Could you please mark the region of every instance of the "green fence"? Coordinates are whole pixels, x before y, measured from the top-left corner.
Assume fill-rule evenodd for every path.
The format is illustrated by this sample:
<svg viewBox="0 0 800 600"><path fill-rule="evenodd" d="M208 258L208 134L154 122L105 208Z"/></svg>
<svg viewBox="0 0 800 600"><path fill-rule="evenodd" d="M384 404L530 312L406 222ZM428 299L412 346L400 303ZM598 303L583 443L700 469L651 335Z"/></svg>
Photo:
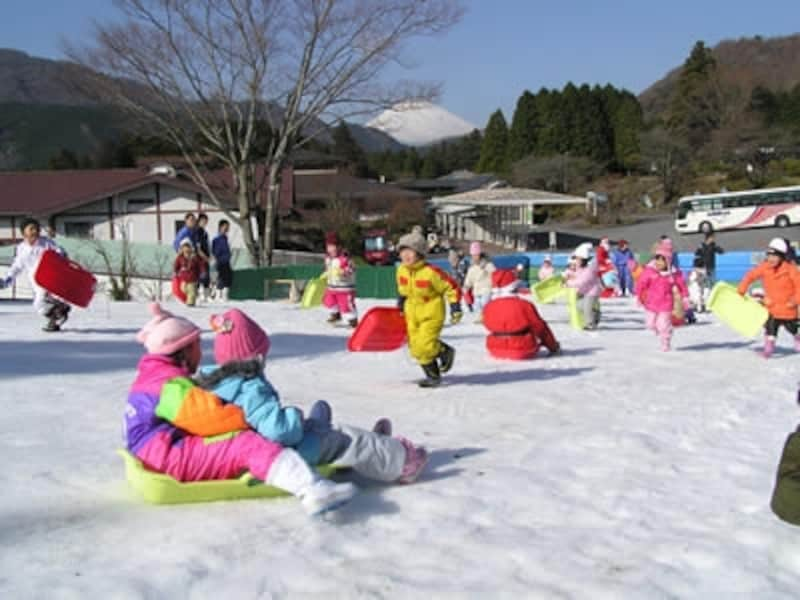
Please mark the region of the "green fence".
<svg viewBox="0 0 800 600"><path fill-rule="evenodd" d="M243 300L288 299L293 281L300 290L308 280L318 277L323 272L323 265L307 265L270 267L235 270L234 281L230 293L230 299ZM395 267L368 267L362 266L356 270L356 284L357 296L363 298L389 299L397 297Z"/></svg>

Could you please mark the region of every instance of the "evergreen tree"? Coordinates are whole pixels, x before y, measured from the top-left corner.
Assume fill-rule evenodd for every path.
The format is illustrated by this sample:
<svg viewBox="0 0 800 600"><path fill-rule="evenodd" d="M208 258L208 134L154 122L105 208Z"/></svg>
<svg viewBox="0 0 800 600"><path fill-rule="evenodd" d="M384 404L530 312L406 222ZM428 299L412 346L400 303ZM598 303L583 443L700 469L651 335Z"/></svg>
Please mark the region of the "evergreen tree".
<svg viewBox="0 0 800 600"><path fill-rule="evenodd" d="M613 152L616 165L621 169L628 171L637 167L641 162L640 135L643 129L643 111L637 98L628 91L621 93L612 119L613 131Z"/></svg>
<svg viewBox="0 0 800 600"><path fill-rule="evenodd" d="M559 153L562 124L561 99L561 93L556 90L551 91L543 87L536 96L536 110L542 125L537 138L536 155L550 156Z"/></svg>
<svg viewBox="0 0 800 600"><path fill-rule="evenodd" d="M537 147L537 141L540 125L537 111L536 98L530 91L525 90L518 100L509 133L509 157L512 163L535 152Z"/></svg>
<svg viewBox="0 0 800 600"><path fill-rule="evenodd" d="M443 167L441 161L437 155L437 151L431 150L425 157L423 161L420 173L420 177L426 179L431 179L436 178L443 174Z"/></svg>
<svg viewBox="0 0 800 600"><path fill-rule="evenodd" d="M588 85L584 84L577 90L576 105L572 116L573 124L572 146L570 151L576 155L588 157L601 164L609 164L613 158L612 145L612 128L609 117L606 112L601 90L592 90Z"/></svg>
<svg viewBox="0 0 800 600"><path fill-rule="evenodd" d="M405 151L402 166L403 175L414 178L419 177L421 162L418 154L416 148L410 148Z"/></svg>
<svg viewBox="0 0 800 600"><path fill-rule="evenodd" d="M683 137L693 151L697 151L709 141L713 131L720 127L721 119L721 100L717 76L717 66L711 50L705 46L702 41L698 41L683 66L678 81L676 91L672 99L668 124L670 131Z"/></svg>
<svg viewBox="0 0 800 600"><path fill-rule="evenodd" d="M491 115L486 128L485 134L481 148L480 157L477 169L480 172L486 172L498 174L506 173L509 167L508 160L508 128L506 120L501 110L499 109Z"/></svg>
<svg viewBox="0 0 800 600"><path fill-rule="evenodd" d="M74 152L66 148L61 148L59 152L50 158L48 162L49 169L54 170L64 170L77 169L80 167L78 158Z"/></svg>

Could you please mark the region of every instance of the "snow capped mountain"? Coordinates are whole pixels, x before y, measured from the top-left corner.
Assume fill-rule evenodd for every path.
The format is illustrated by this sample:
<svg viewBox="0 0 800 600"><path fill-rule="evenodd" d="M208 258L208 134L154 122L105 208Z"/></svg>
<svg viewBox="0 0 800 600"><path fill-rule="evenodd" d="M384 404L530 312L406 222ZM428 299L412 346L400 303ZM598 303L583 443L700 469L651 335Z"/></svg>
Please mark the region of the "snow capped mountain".
<svg viewBox="0 0 800 600"><path fill-rule="evenodd" d="M410 101L395 105L392 109L385 111L374 119L368 122L367 126L387 133L401 143L412 146L422 146L446 139L465 135L476 129L474 125L440 107L429 102L419 101Z"/></svg>

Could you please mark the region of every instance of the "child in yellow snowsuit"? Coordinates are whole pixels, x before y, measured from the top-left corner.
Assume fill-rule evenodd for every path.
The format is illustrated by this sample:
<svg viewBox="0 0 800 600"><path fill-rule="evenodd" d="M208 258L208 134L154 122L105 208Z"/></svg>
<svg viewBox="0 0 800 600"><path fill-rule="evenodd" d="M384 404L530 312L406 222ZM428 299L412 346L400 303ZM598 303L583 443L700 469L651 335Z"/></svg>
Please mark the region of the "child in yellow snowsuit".
<svg viewBox="0 0 800 600"><path fill-rule="evenodd" d="M399 305L405 316L411 354L423 368L426 378L418 383L422 387L435 387L441 382L441 373L446 373L452 368L456 350L439 340L446 314L445 299L451 306L451 319L454 324L461 320L460 291L456 282L441 270L425 262L424 258L427 247L426 239L417 231L400 237L398 247L401 263L397 271Z"/></svg>

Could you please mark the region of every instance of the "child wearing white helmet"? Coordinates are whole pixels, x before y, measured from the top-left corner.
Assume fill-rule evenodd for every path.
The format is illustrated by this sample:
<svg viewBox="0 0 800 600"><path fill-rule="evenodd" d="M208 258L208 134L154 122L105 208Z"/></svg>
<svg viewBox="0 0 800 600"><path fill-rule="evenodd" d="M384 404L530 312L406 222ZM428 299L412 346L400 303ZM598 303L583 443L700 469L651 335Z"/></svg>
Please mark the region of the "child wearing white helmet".
<svg viewBox="0 0 800 600"><path fill-rule="evenodd" d="M800 272L795 264L787 259L789 244L783 238L774 238L768 245L765 260L747 273L738 287L739 294L745 295L752 283L758 280L762 281L764 292L764 305L768 310L770 315L765 326L765 341L762 354L766 359L773 354L778 331L783 326L794 338L796 351L800 352L800 336L798 336L798 306L800 306Z"/></svg>
<svg viewBox="0 0 800 600"><path fill-rule="evenodd" d="M602 291L602 283L598 273L597 264L591 260L592 247L591 243L585 243L578 246L573 254L576 265L575 271L565 282L565 286L577 289L580 309L584 315L585 329L592 330L597 328L600 318L599 298Z"/></svg>

